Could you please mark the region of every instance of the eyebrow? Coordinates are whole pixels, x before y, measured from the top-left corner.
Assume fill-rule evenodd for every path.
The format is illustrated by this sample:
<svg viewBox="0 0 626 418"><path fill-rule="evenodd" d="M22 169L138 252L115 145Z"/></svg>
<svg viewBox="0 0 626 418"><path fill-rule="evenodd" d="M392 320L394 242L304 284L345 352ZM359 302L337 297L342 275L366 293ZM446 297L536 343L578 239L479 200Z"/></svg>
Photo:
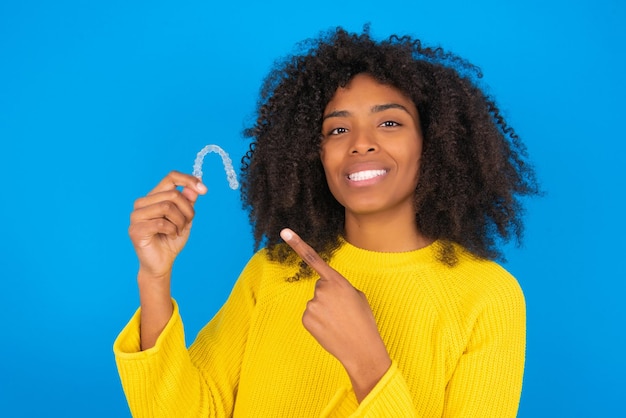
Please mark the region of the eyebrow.
<svg viewBox="0 0 626 418"><path fill-rule="evenodd" d="M400 104L396 103L390 103L386 104L376 105L371 108L371 113L376 113L384 111L390 109L399 109L404 111L410 114L410 113L406 107ZM329 118L336 117L346 117L350 116L350 112L343 110L334 111L324 115L322 121L323 121Z"/></svg>

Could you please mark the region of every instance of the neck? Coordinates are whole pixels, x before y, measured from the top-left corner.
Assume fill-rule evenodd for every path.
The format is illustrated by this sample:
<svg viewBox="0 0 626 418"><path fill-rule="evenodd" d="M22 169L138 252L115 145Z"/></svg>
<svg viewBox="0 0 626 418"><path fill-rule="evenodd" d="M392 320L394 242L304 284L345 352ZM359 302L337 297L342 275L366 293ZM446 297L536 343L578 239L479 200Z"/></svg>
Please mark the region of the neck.
<svg viewBox="0 0 626 418"><path fill-rule="evenodd" d="M415 216L412 210L405 213L397 213L392 216L385 214L360 214L346 213L345 230L346 240L354 246L371 251L384 252L405 252L420 249L430 244L433 240L427 238L419 231L415 222Z"/></svg>

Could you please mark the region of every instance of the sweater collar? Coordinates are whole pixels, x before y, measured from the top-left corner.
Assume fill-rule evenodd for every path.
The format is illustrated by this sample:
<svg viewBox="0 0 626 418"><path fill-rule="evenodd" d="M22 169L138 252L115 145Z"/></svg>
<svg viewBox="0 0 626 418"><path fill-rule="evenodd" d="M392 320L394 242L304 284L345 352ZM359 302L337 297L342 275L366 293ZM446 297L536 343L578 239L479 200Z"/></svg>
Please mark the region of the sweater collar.
<svg viewBox="0 0 626 418"><path fill-rule="evenodd" d="M359 266L366 266L374 269L379 268L400 268L407 267L414 268L416 264L429 263L436 262L438 253L441 245L438 240L429 245L420 249L404 252L382 252L372 251L356 247L348 242L344 238L340 238L341 246L332 256L331 264L342 264L347 263Z"/></svg>

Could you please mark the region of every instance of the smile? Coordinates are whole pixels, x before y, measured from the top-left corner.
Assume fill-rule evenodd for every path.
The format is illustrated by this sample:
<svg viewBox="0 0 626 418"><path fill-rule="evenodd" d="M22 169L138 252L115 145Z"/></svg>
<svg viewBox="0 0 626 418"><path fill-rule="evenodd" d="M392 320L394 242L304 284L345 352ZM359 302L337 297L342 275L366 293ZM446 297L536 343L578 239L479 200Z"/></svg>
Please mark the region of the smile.
<svg viewBox="0 0 626 418"><path fill-rule="evenodd" d="M352 173L347 176L349 180L354 181L362 181L371 179L386 174L387 170L367 170L365 171L361 171L353 173Z"/></svg>

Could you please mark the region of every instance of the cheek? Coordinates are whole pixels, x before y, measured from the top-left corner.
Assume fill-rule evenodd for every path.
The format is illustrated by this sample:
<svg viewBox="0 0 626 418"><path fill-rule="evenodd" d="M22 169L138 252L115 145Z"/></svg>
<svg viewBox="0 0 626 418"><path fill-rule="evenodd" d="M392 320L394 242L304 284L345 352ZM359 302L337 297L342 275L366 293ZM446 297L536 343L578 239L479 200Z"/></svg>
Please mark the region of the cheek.
<svg viewBox="0 0 626 418"><path fill-rule="evenodd" d="M324 148L320 152L320 159L324 170L326 182L330 191L333 196L339 203L343 205L340 193L339 192L339 183L341 179L340 171L338 167L339 162L335 161L331 158L333 153Z"/></svg>
<svg viewBox="0 0 626 418"><path fill-rule="evenodd" d="M410 167L411 172L414 174L414 181L416 185L418 183L421 166L422 154L422 144L420 140L407 154L410 159L407 163L407 166Z"/></svg>
<svg viewBox="0 0 626 418"><path fill-rule="evenodd" d="M338 169L339 159L336 157L338 152L334 152L333 147L323 146L320 151L320 159L323 167L326 174L327 178Z"/></svg>
<svg viewBox="0 0 626 418"><path fill-rule="evenodd" d="M332 181L332 172L331 168L332 164L333 163L328 160L328 154L325 150L325 148L322 148L320 152L320 159L325 175L326 180L332 190L332 186L331 183Z"/></svg>
<svg viewBox="0 0 626 418"><path fill-rule="evenodd" d="M419 138L413 138L394 145L393 149L389 148L389 153L393 155L397 159L400 164L408 169L412 170L419 167L422 156L422 144Z"/></svg>
<svg viewBox="0 0 626 418"><path fill-rule="evenodd" d="M326 159L327 153L325 152L325 148L322 147L319 154L320 160L325 173L326 177L328 177L328 164L327 157Z"/></svg>

